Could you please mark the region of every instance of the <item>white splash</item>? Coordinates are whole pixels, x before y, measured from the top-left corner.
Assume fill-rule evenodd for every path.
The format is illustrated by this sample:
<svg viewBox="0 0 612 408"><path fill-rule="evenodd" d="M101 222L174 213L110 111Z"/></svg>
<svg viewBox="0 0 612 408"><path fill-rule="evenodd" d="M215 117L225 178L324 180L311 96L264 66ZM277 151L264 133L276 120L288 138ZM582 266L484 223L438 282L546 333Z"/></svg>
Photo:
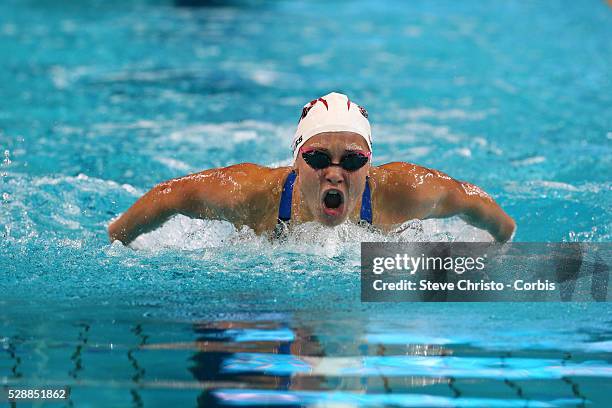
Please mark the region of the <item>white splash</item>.
<svg viewBox="0 0 612 408"><path fill-rule="evenodd" d="M176 249L193 251L200 249L241 245L244 249L249 247L256 253L267 253L272 254L278 251L320 255L325 257L348 256L359 257L360 242L491 242L494 238L487 232L473 227L458 218L421 220L411 220L399 226L392 232L386 233L347 222L332 228L313 222L296 225L291 228L286 238L271 241L267 235L256 235L253 230L245 227L239 230L228 222L222 221L193 219L177 214L160 227L135 239L129 246L134 249L145 250Z"/></svg>

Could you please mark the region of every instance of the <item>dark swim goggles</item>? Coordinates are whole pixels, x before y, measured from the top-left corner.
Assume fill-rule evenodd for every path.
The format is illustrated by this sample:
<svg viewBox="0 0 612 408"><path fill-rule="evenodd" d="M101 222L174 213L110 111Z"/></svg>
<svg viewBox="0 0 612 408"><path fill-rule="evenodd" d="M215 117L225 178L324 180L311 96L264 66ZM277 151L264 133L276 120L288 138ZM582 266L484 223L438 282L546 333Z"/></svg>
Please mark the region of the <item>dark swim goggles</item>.
<svg viewBox="0 0 612 408"><path fill-rule="evenodd" d="M325 152L314 148L306 149L301 148L300 152L305 162L311 167L316 170L324 169L333 165L335 166L339 166L343 169L350 172L358 170L367 164L371 156L371 152L357 150L359 151L351 151L342 156L339 163L333 163L330 155Z"/></svg>

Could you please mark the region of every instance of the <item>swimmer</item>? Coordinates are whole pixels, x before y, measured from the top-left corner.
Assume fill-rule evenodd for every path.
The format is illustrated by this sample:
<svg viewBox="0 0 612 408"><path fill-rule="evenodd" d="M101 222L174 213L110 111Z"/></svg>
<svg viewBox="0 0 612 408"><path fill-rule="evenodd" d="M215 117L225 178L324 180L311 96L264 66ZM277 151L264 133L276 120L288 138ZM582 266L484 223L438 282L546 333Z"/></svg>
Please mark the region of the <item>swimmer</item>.
<svg viewBox="0 0 612 408"><path fill-rule="evenodd" d="M515 229L515 223L490 196L473 184L456 180L439 171L404 162L394 162L376 166L372 165L372 137L367 111L342 94L333 92L310 102L304 106L292 143L293 163L290 167L271 168L249 163L238 164L222 168L211 169L160 183L139 199L122 215L109 226L108 231L111 241L118 240L127 245L141 234L155 229L176 213L195 218L226 220L238 228L248 226L258 234L280 235L291 224L315 221L330 227L338 225L346 221L364 224L389 233L408 220L459 216L471 225L486 230L500 243L510 239Z"/></svg>

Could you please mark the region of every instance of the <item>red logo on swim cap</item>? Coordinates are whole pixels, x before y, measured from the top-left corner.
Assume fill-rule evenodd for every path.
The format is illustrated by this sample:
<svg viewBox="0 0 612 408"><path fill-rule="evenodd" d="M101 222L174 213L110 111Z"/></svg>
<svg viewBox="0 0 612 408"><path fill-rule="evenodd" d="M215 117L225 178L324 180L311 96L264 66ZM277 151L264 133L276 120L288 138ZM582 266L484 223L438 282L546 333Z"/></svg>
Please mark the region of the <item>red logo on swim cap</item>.
<svg viewBox="0 0 612 408"><path fill-rule="evenodd" d="M304 118L305 118L308 112L312 107L311 105L306 105L308 106L303 107L303 109L299 120L298 123Z"/></svg>
<svg viewBox="0 0 612 408"><path fill-rule="evenodd" d="M321 102L325 105L326 109L329 110L328 104L326 100L322 98L318 98L309 102L306 106L304 106L299 120L298 123L307 116L308 113L316 103L320 101Z"/></svg>
<svg viewBox="0 0 612 408"><path fill-rule="evenodd" d="M329 110L328 104L326 100L322 98L318 98L317 102L318 101L321 101L325 106L327 111L328 110Z"/></svg>

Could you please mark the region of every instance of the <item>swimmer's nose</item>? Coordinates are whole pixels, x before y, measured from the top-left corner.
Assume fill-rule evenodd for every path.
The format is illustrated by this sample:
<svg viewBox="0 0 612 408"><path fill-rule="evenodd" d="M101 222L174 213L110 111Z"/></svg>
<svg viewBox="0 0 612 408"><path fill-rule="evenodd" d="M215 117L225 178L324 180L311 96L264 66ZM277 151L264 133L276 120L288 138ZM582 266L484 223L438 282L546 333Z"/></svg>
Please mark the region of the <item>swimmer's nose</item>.
<svg viewBox="0 0 612 408"><path fill-rule="evenodd" d="M343 176L342 171L341 169L335 166L331 166L326 169L325 176L326 181L334 185L341 184L343 180Z"/></svg>

